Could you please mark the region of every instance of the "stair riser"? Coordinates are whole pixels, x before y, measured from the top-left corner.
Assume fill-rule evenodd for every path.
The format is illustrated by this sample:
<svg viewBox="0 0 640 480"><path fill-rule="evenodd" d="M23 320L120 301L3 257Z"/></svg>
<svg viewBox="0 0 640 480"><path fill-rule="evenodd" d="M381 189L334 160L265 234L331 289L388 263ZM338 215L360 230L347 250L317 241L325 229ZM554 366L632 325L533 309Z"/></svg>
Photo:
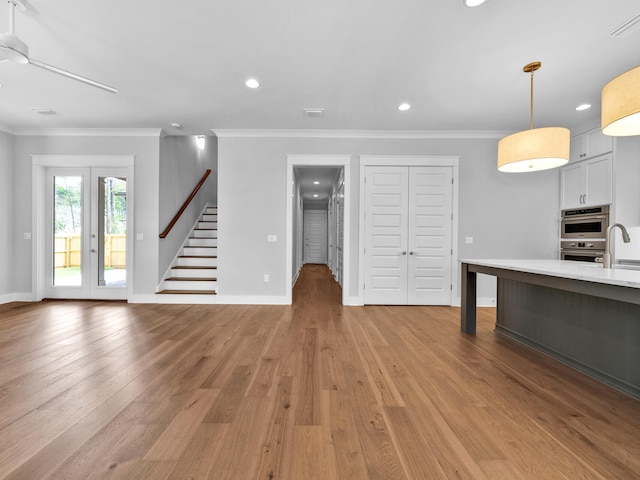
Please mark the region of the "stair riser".
<svg viewBox="0 0 640 480"><path fill-rule="evenodd" d="M192 234L193 237L200 238L217 238L217 230L194 230Z"/></svg>
<svg viewBox="0 0 640 480"><path fill-rule="evenodd" d="M199 222L198 223L198 228L201 229L217 229L217 222L211 222L201 221Z"/></svg>
<svg viewBox="0 0 640 480"><path fill-rule="evenodd" d="M180 269L172 268L170 273L171 277L178 278L184 277L185 278L217 278L217 268L211 268L204 269L200 268L198 269L180 268Z"/></svg>
<svg viewBox="0 0 640 480"><path fill-rule="evenodd" d="M190 258L177 258L177 266L200 266L213 267L217 267L217 258L205 258L194 257Z"/></svg>
<svg viewBox="0 0 640 480"><path fill-rule="evenodd" d="M168 280L164 282L164 290L213 290L217 288L217 281L176 281Z"/></svg>
<svg viewBox="0 0 640 480"><path fill-rule="evenodd" d="M204 214L217 214L217 207L210 207L205 210Z"/></svg>
<svg viewBox="0 0 640 480"><path fill-rule="evenodd" d="M200 221L209 222L217 222L217 214L205 214L201 217Z"/></svg>
<svg viewBox="0 0 640 480"><path fill-rule="evenodd" d="M217 238L190 238L187 243L187 246L192 247L217 247Z"/></svg>
<svg viewBox="0 0 640 480"><path fill-rule="evenodd" d="M217 247L184 247L183 250L182 255L187 256L217 256Z"/></svg>

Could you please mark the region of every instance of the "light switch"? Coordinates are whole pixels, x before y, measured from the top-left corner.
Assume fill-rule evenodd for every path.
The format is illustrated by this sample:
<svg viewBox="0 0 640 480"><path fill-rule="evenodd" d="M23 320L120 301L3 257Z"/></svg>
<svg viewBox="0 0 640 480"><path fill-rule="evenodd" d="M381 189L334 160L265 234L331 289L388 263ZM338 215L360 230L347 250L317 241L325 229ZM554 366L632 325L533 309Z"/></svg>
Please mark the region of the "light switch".
<svg viewBox="0 0 640 480"><path fill-rule="evenodd" d="M473 237L466 237L465 242L467 244L473 244Z"/></svg>
<svg viewBox="0 0 640 480"><path fill-rule="evenodd" d="M268 235L267 238L267 242L277 242L277 235Z"/></svg>
<svg viewBox="0 0 640 480"><path fill-rule="evenodd" d="M31 238L31 233L29 232L25 232L23 235L23 239L26 240L30 240Z"/></svg>
<svg viewBox="0 0 640 480"><path fill-rule="evenodd" d="M267 283L270 281L270 278L268 274L264 274L264 282Z"/></svg>
<svg viewBox="0 0 640 480"><path fill-rule="evenodd" d="M137 235L136 233L136 240L140 241L144 239L144 235L142 233L138 233Z"/></svg>

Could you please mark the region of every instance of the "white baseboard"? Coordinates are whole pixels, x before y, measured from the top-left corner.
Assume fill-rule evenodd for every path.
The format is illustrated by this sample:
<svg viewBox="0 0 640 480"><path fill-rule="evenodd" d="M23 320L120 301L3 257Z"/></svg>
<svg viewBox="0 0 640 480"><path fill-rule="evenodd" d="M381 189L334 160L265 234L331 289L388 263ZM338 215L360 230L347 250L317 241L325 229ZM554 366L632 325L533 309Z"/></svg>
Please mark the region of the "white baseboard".
<svg viewBox="0 0 640 480"><path fill-rule="evenodd" d="M476 301L476 306L479 307L496 307L496 298L494 297L478 297ZM459 296L454 302L451 306L460 307L461 305L461 299Z"/></svg>
<svg viewBox="0 0 640 480"><path fill-rule="evenodd" d="M363 299L358 296L349 296L351 297L347 297L346 301L347 302L342 305L347 306L364 306Z"/></svg>
<svg viewBox="0 0 640 480"><path fill-rule="evenodd" d="M25 292L16 293L0 295L0 304L8 303L13 302L35 302L40 300L35 298L34 294Z"/></svg>

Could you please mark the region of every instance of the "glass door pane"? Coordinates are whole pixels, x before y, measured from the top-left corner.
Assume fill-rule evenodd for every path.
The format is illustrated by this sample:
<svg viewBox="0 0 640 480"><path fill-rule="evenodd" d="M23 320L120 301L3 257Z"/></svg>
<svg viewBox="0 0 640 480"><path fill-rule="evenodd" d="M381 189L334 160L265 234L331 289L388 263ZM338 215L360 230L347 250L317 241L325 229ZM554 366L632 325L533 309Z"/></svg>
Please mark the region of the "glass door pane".
<svg viewBox="0 0 640 480"><path fill-rule="evenodd" d="M98 204L97 249L98 256L97 285L101 287L126 287L126 263L127 199L126 178L107 176L98 176L97 185Z"/></svg>
<svg viewBox="0 0 640 480"><path fill-rule="evenodd" d="M53 227L54 233L53 244L53 286L82 286L82 252L83 204L82 200L83 184L83 176L54 176L53 203Z"/></svg>

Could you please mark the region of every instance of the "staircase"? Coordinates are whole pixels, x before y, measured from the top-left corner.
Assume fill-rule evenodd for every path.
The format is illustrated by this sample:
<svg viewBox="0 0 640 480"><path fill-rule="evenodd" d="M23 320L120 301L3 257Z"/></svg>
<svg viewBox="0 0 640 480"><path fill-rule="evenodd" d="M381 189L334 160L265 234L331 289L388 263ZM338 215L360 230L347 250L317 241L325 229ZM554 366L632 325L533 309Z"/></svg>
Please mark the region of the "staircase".
<svg viewBox="0 0 640 480"><path fill-rule="evenodd" d="M193 228L162 282L158 294L187 294L216 295L218 290L217 281L217 206L206 206L198 221Z"/></svg>

